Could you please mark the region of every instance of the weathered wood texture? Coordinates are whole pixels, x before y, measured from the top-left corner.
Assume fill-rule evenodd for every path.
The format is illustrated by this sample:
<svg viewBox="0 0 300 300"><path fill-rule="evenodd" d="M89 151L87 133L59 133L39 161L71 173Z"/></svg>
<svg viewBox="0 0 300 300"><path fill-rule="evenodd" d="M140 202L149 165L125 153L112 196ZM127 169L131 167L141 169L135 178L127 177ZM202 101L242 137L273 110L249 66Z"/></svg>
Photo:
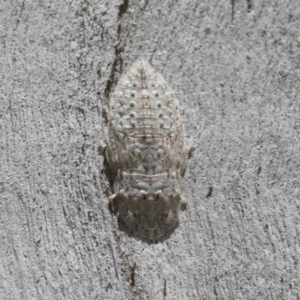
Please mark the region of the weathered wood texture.
<svg viewBox="0 0 300 300"><path fill-rule="evenodd" d="M1 155L0 178L0 258L0 299L300 299L299 245L300 147L300 2L296 0L263 1L247 0L235 1L233 22L231 0L185 1L69 1L32 1L0 1L0 53L1 57L0 116L0 150ZM197 148L190 160L185 179L185 194L189 201L186 210L180 214L180 223L174 232L157 243L147 243L120 229L108 206L102 160L97 144L104 136L103 104L123 71L139 57L147 59L167 80L186 109L186 132Z"/></svg>

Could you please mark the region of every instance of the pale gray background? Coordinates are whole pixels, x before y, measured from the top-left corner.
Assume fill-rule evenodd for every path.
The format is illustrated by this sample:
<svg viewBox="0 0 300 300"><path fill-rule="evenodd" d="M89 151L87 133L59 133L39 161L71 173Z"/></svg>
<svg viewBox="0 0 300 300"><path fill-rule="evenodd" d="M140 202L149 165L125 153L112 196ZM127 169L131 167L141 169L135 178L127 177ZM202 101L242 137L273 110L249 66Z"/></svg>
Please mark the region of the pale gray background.
<svg viewBox="0 0 300 300"><path fill-rule="evenodd" d="M84 1L28 1L2 1L0 5L0 55L1 59L0 114L0 211L0 299L300 299L299 194L300 140L300 4L299 0L245 0L235 1L233 23L231 0L189 1L185 0L105 1L88 0ZM186 210L181 213L179 225L171 235L156 244L149 244L120 229L108 207L102 157L98 151L98 143L104 136L103 103L122 73L139 57L147 59L167 80L186 109L185 123L188 138L197 146L185 177L185 193L189 201ZM210 185L213 189L211 196L207 197ZM134 279L131 273L135 264Z"/></svg>

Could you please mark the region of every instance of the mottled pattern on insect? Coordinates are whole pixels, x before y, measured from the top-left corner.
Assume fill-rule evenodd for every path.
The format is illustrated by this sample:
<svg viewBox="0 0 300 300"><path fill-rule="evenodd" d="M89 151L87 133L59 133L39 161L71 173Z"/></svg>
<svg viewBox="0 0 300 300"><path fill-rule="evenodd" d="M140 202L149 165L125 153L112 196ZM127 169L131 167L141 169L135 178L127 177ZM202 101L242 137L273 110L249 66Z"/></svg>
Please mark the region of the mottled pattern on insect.
<svg viewBox="0 0 300 300"><path fill-rule="evenodd" d="M138 60L120 80L110 98L109 105L105 107L108 120L107 145L102 144L113 180L114 194L109 197L117 208L119 216L131 229L147 239L155 239L165 234L177 223L181 204L186 202L181 194L182 188L182 179L185 172L186 163L188 154L194 147L185 147L185 133L182 118L184 112L173 92L161 75L157 74L150 64L143 60Z"/></svg>

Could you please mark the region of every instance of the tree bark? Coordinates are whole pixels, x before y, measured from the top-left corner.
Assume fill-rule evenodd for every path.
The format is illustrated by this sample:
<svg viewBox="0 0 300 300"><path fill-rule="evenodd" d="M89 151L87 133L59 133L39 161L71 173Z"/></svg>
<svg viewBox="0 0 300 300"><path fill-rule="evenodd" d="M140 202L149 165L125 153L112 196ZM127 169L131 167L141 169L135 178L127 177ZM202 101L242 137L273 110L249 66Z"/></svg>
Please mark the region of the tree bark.
<svg viewBox="0 0 300 300"><path fill-rule="evenodd" d="M0 233L0 299L296 299L300 299L299 245L300 93L300 2L296 0L190 1L183 0L158 1L32 1L1 1L0 6L0 53L1 57L0 120ZM188 201L186 209L181 212L179 224L173 232L154 243L138 238L117 221L108 204L108 184L103 168L103 156L99 154L98 144L104 137L106 123L102 110L120 76L140 57L149 61L166 79L185 108L185 125L188 138L196 147L185 174L184 192Z"/></svg>

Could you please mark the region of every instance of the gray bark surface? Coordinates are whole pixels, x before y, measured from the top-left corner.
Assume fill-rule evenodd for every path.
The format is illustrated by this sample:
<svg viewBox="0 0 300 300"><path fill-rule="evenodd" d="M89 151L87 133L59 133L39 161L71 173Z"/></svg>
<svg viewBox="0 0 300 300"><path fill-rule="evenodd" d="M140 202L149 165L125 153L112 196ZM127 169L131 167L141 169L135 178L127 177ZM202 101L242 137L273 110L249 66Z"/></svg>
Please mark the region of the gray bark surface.
<svg viewBox="0 0 300 300"><path fill-rule="evenodd" d="M234 1L234 9L230 0L196 1L176 0L163 1L0 1L0 160L0 299L300 299L299 238L300 154L300 4L298 0ZM155 243L149 243L133 235L120 225L108 205L106 177L103 172L103 156L99 155L98 144L104 137L105 120L102 114L103 105L121 75L139 57L145 58L164 76L186 109L185 124L188 138L196 147L185 176L185 195L188 200L187 209L181 212L179 224L172 233Z"/></svg>

